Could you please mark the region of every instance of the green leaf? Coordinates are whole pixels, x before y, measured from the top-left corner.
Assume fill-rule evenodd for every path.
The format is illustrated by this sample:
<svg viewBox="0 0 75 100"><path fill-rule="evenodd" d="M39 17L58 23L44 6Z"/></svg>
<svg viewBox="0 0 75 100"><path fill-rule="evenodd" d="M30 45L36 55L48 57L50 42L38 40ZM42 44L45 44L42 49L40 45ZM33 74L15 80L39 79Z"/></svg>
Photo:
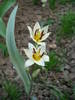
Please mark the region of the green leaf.
<svg viewBox="0 0 75 100"><path fill-rule="evenodd" d="M30 81L29 76L26 71L24 67L25 67L24 64L25 62L23 58L19 53L15 43L14 34L15 20L17 10L18 6L16 6L12 12L9 19L7 26L6 35L6 42L8 50L9 55L12 62L15 67L16 70L24 83L26 93L29 94L31 86L31 85Z"/></svg>
<svg viewBox="0 0 75 100"><path fill-rule="evenodd" d="M75 99L75 83L73 86L73 91L74 97Z"/></svg>
<svg viewBox="0 0 75 100"><path fill-rule="evenodd" d="M48 0L49 6L52 10L54 10L56 6L56 0Z"/></svg>
<svg viewBox="0 0 75 100"><path fill-rule="evenodd" d="M5 24L1 18L0 19L0 35L5 38L6 36L6 28Z"/></svg>
<svg viewBox="0 0 75 100"><path fill-rule="evenodd" d="M8 53L6 45L2 43L0 43L0 49L1 49L4 56L8 56Z"/></svg>
<svg viewBox="0 0 75 100"><path fill-rule="evenodd" d="M21 92L19 88L16 84L14 84L8 80L4 80L3 85L3 89L8 95L10 100L20 100ZM5 98L5 100L6 100L6 99Z"/></svg>
<svg viewBox="0 0 75 100"><path fill-rule="evenodd" d="M37 0L32 0L34 5L37 5L39 1Z"/></svg>
<svg viewBox="0 0 75 100"><path fill-rule="evenodd" d="M8 10L9 9L10 9L12 5L17 1L15 0L4 0L2 4L0 6L0 17L3 17Z"/></svg>
<svg viewBox="0 0 75 100"><path fill-rule="evenodd" d="M60 68L61 64L62 66L62 60L61 62L60 58L55 51L51 51L49 54L49 57L50 61L48 62L46 62L46 66L45 66L47 70L56 70L57 72L60 71L61 66Z"/></svg>

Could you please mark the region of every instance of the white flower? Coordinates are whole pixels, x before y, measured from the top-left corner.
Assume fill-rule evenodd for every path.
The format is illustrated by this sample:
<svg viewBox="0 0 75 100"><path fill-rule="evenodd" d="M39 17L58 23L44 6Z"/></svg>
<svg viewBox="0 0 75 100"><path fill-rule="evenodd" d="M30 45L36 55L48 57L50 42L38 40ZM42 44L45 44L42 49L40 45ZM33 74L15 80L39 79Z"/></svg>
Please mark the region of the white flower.
<svg viewBox="0 0 75 100"><path fill-rule="evenodd" d="M46 3L48 1L46 0L41 0L42 3Z"/></svg>
<svg viewBox="0 0 75 100"><path fill-rule="evenodd" d="M45 66L45 61L49 61L49 57L46 53L45 50L46 52L46 48L45 44L42 45L37 48L35 48L35 46L33 44L29 43L28 45L28 49L24 49L25 53L29 59L25 62L25 67L28 67L34 64L35 63L41 66Z"/></svg>
<svg viewBox="0 0 75 100"><path fill-rule="evenodd" d="M45 39L49 36L51 32L48 33L48 26L46 26L42 28L41 27L37 21L34 27L32 31L32 29L29 25L28 27L30 34L30 36L33 40L34 41L38 44L42 44Z"/></svg>
<svg viewBox="0 0 75 100"><path fill-rule="evenodd" d="M44 7L45 7L47 0L41 0L43 8Z"/></svg>

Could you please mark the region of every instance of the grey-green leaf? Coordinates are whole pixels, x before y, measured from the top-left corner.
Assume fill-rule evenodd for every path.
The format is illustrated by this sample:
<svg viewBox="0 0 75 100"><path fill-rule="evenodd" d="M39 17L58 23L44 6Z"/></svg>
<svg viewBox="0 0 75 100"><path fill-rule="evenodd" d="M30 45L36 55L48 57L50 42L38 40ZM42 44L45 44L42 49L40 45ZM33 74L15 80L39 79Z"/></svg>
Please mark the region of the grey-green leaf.
<svg viewBox="0 0 75 100"><path fill-rule="evenodd" d="M27 73L24 67L24 59L23 58L19 53L15 43L14 33L15 23L15 19L18 6L16 6L12 12L9 19L7 26L6 33L6 43L9 55L12 62L15 67L16 70L24 83L26 93L29 94L31 86L29 75Z"/></svg>
<svg viewBox="0 0 75 100"><path fill-rule="evenodd" d="M0 36L4 37L5 39L6 35L6 28L5 24L1 18L0 19Z"/></svg>
<svg viewBox="0 0 75 100"><path fill-rule="evenodd" d="M10 7L11 9L11 6L17 1L15 0L3 0L2 4L0 6L0 17L3 17L8 10Z"/></svg>

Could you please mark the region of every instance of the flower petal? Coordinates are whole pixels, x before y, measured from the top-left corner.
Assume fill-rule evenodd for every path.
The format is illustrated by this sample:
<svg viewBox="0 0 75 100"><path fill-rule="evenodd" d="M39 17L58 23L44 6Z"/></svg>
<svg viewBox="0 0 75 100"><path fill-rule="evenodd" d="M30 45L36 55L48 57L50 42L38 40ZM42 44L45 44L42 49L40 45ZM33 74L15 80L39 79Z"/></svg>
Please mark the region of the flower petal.
<svg viewBox="0 0 75 100"><path fill-rule="evenodd" d="M31 52L33 52L33 48L36 50L35 46L31 43L28 43L28 47Z"/></svg>
<svg viewBox="0 0 75 100"><path fill-rule="evenodd" d="M28 49L23 49L23 50L28 58L32 58L32 52Z"/></svg>
<svg viewBox="0 0 75 100"><path fill-rule="evenodd" d="M43 42L41 45L41 46L38 47L38 51L40 48L40 53L42 54L46 52L46 43Z"/></svg>
<svg viewBox="0 0 75 100"><path fill-rule="evenodd" d="M44 55L43 57L44 61L48 61L47 62L49 61L49 56L48 55Z"/></svg>
<svg viewBox="0 0 75 100"><path fill-rule="evenodd" d="M44 59L43 61L42 57L40 61L34 61L35 63L41 66L45 66Z"/></svg>
<svg viewBox="0 0 75 100"><path fill-rule="evenodd" d="M38 29L41 29L39 22L36 22L34 27L33 30L34 35L36 33L34 32Z"/></svg>
<svg viewBox="0 0 75 100"><path fill-rule="evenodd" d="M42 41L36 43L39 45L42 45L46 43L44 42L40 42Z"/></svg>
<svg viewBox="0 0 75 100"><path fill-rule="evenodd" d="M41 41L46 40L44 39L48 38L48 36L52 33L50 32L48 33L47 33L42 37Z"/></svg>
<svg viewBox="0 0 75 100"><path fill-rule="evenodd" d="M27 26L30 34L30 37L33 38L33 34L32 29L30 26Z"/></svg>
<svg viewBox="0 0 75 100"><path fill-rule="evenodd" d="M28 67L34 64L33 60L29 59L25 62L25 67Z"/></svg>
<svg viewBox="0 0 75 100"><path fill-rule="evenodd" d="M45 35L48 31L48 27L50 26L46 26L42 28L42 32L43 30Z"/></svg>

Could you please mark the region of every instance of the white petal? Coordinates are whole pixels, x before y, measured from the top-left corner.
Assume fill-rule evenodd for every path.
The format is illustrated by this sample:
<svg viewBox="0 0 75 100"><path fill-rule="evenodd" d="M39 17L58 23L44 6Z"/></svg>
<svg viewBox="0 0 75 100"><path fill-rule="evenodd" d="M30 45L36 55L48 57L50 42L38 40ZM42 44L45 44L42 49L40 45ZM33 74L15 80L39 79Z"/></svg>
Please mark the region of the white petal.
<svg viewBox="0 0 75 100"><path fill-rule="evenodd" d="M43 61L42 57L40 61L35 61L35 63L41 66L45 66L44 59Z"/></svg>
<svg viewBox="0 0 75 100"><path fill-rule="evenodd" d="M34 34L37 29L41 29L39 22L36 22L33 30L33 32Z"/></svg>
<svg viewBox="0 0 75 100"><path fill-rule="evenodd" d="M42 28L42 32L43 30L45 35L48 31L48 27L50 26L46 26Z"/></svg>
<svg viewBox="0 0 75 100"><path fill-rule="evenodd" d="M47 62L49 61L49 56L48 55L44 55L43 57L44 61L48 61Z"/></svg>
<svg viewBox="0 0 75 100"><path fill-rule="evenodd" d="M37 43L40 45L46 44L44 43L46 42L41 42L41 41Z"/></svg>
<svg viewBox="0 0 75 100"><path fill-rule="evenodd" d="M42 42L44 43L40 44L42 45L37 48L40 49L40 53L42 54L42 53L46 52L46 43Z"/></svg>
<svg viewBox="0 0 75 100"><path fill-rule="evenodd" d="M33 52L33 48L36 50L35 46L31 43L28 43L28 47L31 52Z"/></svg>
<svg viewBox="0 0 75 100"><path fill-rule="evenodd" d="M28 67L34 64L33 60L29 59L25 62L25 67Z"/></svg>
<svg viewBox="0 0 75 100"><path fill-rule="evenodd" d="M32 29L30 26L27 26L30 34L30 37L33 38L33 34Z"/></svg>
<svg viewBox="0 0 75 100"><path fill-rule="evenodd" d="M47 33L42 37L41 41L46 40L44 39L48 38L48 36L52 33L50 32L48 33Z"/></svg>
<svg viewBox="0 0 75 100"><path fill-rule="evenodd" d="M32 52L28 49L23 49L25 53L28 58L32 58Z"/></svg>
<svg viewBox="0 0 75 100"><path fill-rule="evenodd" d="M42 3L46 3L48 1L46 0L41 0Z"/></svg>

